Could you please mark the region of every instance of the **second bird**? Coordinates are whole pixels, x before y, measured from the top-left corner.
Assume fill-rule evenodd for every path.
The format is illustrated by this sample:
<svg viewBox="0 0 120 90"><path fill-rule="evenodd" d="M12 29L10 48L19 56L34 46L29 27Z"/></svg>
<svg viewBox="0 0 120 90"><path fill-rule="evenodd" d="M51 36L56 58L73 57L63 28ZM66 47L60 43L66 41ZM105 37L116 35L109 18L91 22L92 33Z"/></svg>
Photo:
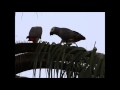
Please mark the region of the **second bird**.
<svg viewBox="0 0 120 90"><path fill-rule="evenodd" d="M29 38L28 42L29 41L32 41L33 43L37 43L40 38L41 40L42 31L42 27L38 26L34 27L32 27L29 32L29 35L25 38Z"/></svg>
<svg viewBox="0 0 120 90"><path fill-rule="evenodd" d="M60 43L60 44L64 42L69 43L74 43L77 44L74 42L77 42L81 40L85 40L86 38L84 36L77 32L69 29L67 28L53 27L50 32L50 35L56 34L57 35L62 39Z"/></svg>

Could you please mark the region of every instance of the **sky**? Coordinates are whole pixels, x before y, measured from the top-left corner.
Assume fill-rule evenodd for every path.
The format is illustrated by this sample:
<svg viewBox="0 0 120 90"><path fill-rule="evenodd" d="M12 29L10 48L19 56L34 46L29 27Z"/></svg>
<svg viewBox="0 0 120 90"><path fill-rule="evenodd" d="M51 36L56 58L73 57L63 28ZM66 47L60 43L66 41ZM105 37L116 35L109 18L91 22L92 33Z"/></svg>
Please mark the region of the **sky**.
<svg viewBox="0 0 120 90"><path fill-rule="evenodd" d="M61 39L61 38L56 35L50 36L50 34L49 34L52 27L56 26L57 27L63 27L68 28L75 31L79 32L81 34L86 37L86 40L83 40L76 43L79 47L83 47L88 50L92 50L94 46L95 41L96 41L96 45L95 45L97 49L97 52L106 54L105 53L105 12L16 12L15 19L15 42L28 42L28 39L26 39L26 36L28 36L29 32L31 28L31 27L36 26L41 26L43 30L41 41L46 41L50 43L54 42L56 43L60 43ZM30 78L32 78L33 74L33 71L31 70L27 71L17 74L21 76L26 76ZM45 70L43 68L41 77L43 78L47 77L46 76ZM35 76L38 77L39 75ZM30 41L29 41L30 43L32 42ZM75 46L75 44L72 45Z"/></svg>

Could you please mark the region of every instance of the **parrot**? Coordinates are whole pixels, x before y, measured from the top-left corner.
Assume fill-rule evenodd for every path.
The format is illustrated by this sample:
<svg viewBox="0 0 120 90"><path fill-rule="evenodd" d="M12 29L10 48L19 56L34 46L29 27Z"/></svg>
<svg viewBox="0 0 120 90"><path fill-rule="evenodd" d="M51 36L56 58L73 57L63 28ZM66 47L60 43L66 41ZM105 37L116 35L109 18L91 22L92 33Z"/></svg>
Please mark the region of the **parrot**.
<svg viewBox="0 0 120 90"><path fill-rule="evenodd" d="M26 38L26 39L29 38L28 41L32 41L33 43L37 43L40 38L41 40L42 32L42 27L40 26L34 26L36 27L31 27L30 32L29 30L29 34Z"/></svg>
<svg viewBox="0 0 120 90"><path fill-rule="evenodd" d="M77 47L76 41L77 42L81 40L85 40L86 38L81 34L75 31L68 28L52 27L50 32L50 36L54 34L57 35L62 39L60 43L58 44L61 44L65 42L66 44L71 45L72 43L76 44Z"/></svg>

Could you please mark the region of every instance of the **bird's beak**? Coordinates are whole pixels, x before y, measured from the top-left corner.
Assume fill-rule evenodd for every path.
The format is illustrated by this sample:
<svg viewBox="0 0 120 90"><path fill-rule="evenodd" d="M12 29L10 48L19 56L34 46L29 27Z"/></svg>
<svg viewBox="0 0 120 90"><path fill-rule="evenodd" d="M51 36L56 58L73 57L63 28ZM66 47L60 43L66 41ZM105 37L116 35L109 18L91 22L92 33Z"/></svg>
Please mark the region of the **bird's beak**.
<svg viewBox="0 0 120 90"><path fill-rule="evenodd" d="M52 28L50 32L50 36L54 34L54 28Z"/></svg>
<svg viewBox="0 0 120 90"><path fill-rule="evenodd" d="M26 39L30 37L28 36L27 36Z"/></svg>
<svg viewBox="0 0 120 90"><path fill-rule="evenodd" d="M53 32L50 32L50 35L53 35Z"/></svg>

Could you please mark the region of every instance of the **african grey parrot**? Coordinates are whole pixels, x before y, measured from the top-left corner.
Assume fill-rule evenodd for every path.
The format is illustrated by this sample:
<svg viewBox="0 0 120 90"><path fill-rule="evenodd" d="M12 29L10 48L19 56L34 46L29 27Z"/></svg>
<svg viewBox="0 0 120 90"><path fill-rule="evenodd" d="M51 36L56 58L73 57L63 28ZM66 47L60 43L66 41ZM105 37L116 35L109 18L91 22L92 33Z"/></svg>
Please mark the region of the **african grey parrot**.
<svg viewBox="0 0 120 90"><path fill-rule="evenodd" d="M33 43L37 43L40 38L41 40L42 31L42 27L38 26L34 27L33 27L30 29L29 36L26 37L26 39L29 38L28 42L29 41L33 41Z"/></svg>
<svg viewBox="0 0 120 90"><path fill-rule="evenodd" d="M60 44L64 42L66 42L67 44L71 43L69 44L74 43L77 44L75 42L82 40L85 40L86 38L84 36L77 32L69 29L67 28L53 27L50 32L50 35L56 34L57 35L62 39L60 43Z"/></svg>

